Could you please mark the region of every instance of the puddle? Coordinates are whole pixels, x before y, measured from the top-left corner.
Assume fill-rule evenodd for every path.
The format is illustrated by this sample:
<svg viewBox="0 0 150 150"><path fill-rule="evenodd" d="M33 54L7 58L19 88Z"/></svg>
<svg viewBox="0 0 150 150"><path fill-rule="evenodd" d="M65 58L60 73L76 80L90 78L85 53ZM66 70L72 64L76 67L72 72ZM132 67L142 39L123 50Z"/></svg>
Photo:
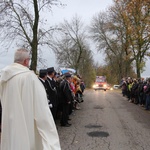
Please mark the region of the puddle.
<svg viewBox="0 0 150 150"><path fill-rule="evenodd" d="M109 135L109 133L101 131L95 131L87 133L89 136L94 137L108 137Z"/></svg>

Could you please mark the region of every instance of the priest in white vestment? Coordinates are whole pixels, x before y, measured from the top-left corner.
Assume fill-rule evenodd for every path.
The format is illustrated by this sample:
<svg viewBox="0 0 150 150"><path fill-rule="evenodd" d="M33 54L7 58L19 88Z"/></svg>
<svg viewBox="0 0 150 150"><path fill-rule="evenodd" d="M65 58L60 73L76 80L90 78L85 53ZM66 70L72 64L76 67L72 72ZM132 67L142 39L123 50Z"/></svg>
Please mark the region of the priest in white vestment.
<svg viewBox="0 0 150 150"><path fill-rule="evenodd" d="M59 139L55 124L51 113L48 106L46 93L44 87L37 77L34 72L29 70L28 65L29 67L29 52L25 49L20 49L15 52L14 63L4 68L1 73L0 86L0 97L2 105L2 123L1 146L1 150L61 150L60 146Z"/></svg>

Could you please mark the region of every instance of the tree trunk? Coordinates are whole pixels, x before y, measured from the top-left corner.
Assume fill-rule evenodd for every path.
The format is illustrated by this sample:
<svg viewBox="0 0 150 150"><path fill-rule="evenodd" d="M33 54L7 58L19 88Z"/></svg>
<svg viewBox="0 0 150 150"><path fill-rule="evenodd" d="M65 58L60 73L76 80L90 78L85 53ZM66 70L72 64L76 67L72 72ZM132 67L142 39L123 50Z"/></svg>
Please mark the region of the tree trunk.
<svg viewBox="0 0 150 150"><path fill-rule="evenodd" d="M141 76L140 67L140 63L137 59L136 62L137 60L136 64L136 68L137 78L140 78Z"/></svg>
<svg viewBox="0 0 150 150"><path fill-rule="evenodd" d="M118 80L117 80L119 84L122 77L122 62L120 62L119 65L119 69Z"/></svg>
<svg viewBox="0 0 150 150"><path fill-rule="evenodd" d="M38 58L37 53L37 47L38 47L36 42L37 41L33 42L32 47L32 54L31 67L30 66L31 70L33 70L36 74L37 62L37 56Z"/></svg>
<svg viewBox="0 0 150 150"><path fill-rule="evenodd" d="M36 74L37 63L38 54L37 56L38 52L37 54L38 48L38 40L37 36L38 32L38 27L39 17L38 4L37 0L34 0L34 8L35 16L33 28L33 38L31 46L32 48L32 57L31 66L31 70L33 70Z"/></svg>

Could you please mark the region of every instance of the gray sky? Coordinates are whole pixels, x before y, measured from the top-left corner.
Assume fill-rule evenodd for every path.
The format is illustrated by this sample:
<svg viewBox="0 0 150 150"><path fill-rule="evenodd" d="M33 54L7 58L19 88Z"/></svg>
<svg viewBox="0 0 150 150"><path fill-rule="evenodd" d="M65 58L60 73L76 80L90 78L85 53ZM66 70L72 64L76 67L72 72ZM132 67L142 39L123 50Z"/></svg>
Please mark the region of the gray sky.
<svg viewBox="0 0 150 150"><path fill-rule="evenodd" d="M53 12L54 20L55 22L62 21L64 18L68 20L73 17L73 15L77 14L82 17L84 23L85 22L89 23L89 20L90 22L92 16L97 13L104 10L109 6L112 4L112 0L62 0L63 4L64 3L68 5L63 9L57 8L53 8Z"/></svg>
<svg viewBox="0 0 150 150"><path fill-rule="evenodd" d="M112 0L60 0L63 2L61 3L67 4L67 6L63 8L53 7L51 16L49 16L51 25L59 24L61 22L65 19L69 21L76 14L81 17L82 20L85 25L89 25L92 17L96 14L101 11L104 11L113 3ZM13 57L14 51L10 50L7 54L0 54L0 70L7 65L13 62ZM57 65L54 53L52 51L48 51L47 49L47 51L44 56L44 57L47 61L47 63L46 63L48 67L51 66L57 67ZM100 63L104 63L103 56L95 50L94 53L94 57L95 61L99 61ZM150 64L150 61L147 62L146 71L141 75L146 76L150 75L150 69L148 69L148 64ZM17 47L13 47L10 49L17 49ZM3 49L1 46L0 53Z"/></svg>

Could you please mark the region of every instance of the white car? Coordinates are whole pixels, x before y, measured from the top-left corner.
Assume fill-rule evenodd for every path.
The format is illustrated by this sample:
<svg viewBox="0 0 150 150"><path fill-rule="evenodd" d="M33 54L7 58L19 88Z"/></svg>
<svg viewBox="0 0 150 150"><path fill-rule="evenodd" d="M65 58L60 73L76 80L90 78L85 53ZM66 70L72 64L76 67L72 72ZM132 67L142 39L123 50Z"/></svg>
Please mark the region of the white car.
<svg viewBox="0 0 150 150"><path fill-rule="evenodd" d="M115 85L114 84L113 89L119 89L120 87L120 85Z"/></svg>

